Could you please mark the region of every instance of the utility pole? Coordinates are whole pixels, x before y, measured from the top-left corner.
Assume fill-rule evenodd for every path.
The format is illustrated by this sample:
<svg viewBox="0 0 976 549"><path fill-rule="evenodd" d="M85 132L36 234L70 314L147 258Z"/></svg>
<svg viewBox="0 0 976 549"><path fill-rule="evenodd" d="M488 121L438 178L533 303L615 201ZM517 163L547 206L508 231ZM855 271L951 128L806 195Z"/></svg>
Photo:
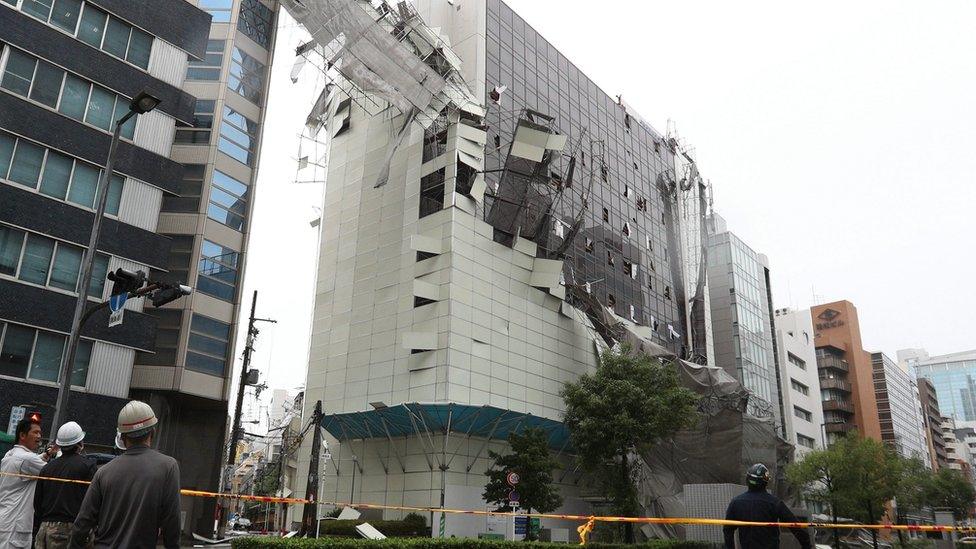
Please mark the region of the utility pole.
<svg viewBox="0 0 976 549"><path fill-rule="evenodd" d="M310 536L314 530L313 522L318 520L317 499L319 472L319 457L321 453L321 422L323 414L321 400L317 400L312 418L313 437L312 442L312 451L308 474L305 499L310 502L304 505L302 527L299 536Z"/></svg>

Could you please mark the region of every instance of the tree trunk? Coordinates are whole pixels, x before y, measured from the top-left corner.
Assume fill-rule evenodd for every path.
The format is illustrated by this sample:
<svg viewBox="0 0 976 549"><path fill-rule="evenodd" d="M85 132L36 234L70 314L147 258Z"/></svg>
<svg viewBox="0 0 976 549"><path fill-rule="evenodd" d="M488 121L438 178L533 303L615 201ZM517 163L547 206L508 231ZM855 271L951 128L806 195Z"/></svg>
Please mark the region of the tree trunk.
<svg viewBox="0 0 976 549"><path fill-rule="evenodd" d="M622 483L621 488L628 497L631 489L630 485L629 466L626 450L622 455L622 465L621 469L622 477ZM632 522L625 522L624 527L625 543L630 544L635 543L634 531Z"/></svg>

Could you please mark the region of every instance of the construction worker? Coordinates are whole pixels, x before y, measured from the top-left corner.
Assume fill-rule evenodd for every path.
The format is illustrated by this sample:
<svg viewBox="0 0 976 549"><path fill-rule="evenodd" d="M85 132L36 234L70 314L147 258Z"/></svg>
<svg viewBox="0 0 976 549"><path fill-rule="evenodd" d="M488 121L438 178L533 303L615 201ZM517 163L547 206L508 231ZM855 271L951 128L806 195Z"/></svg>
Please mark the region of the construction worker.
<svg viewBox="0 0 976 549"><path fill-rule="evenodd" d="M796 517L782 501L766 491L770 476L768 468L763 463L756 463L749 468L746 475L748 491L734 498L729 504L726 515L727 520L755 522L797 522ZM739 544L742 549L777 549L779 545L779 527L770 527L723 526L725 549L735 549L735 530L739 530ZM802 549L811 549L811 540L806 530L801 528L790 528Z"/></svg>
<svg viewBox="0 0 976 549"><path fill-rule="evenodd" d="M0 470L3 474L0 478L0 548L29 548L31 544L36 480L13 475L38 475L51 456L57 452L57 446L49 447L42 455L37 453L42 437L40 425L26 418L17 423L15 432L16 444L0 461Z"/></svg>
<svg viewBox="0 0 976 549"><path fill-rule="evenodd" d="M77 516L88 488L87 484L76 482L62 482L51 480L39 480L34 494L34 522L37 527L35 549L64 549L68 547L72 524ZM96 470L96 463L83 455L85 433L77 422L70 421L59 427L56 440L62 454L48 463L41 470L38 476L87 482L92 480Z"/></svg>
<svg viewBox="0 0 976 549"><path fill-rule="evenodd" d="M125 451L96 472L72 529L70 548L83 549L91 532L95 529L94 548L152 549L156 547L158 538L167 549L179 548L180 524L180 487L179 468L176 460L151 448L158 419L151 407L142 401L130 401L121 410L118 417L118 425Z"/></svg>

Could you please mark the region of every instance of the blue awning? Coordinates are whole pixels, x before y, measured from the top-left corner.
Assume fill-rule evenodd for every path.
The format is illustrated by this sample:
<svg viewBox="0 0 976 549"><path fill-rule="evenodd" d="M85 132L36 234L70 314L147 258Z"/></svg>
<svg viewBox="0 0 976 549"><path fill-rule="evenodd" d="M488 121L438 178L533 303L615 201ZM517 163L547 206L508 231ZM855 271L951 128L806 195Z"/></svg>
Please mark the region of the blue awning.
<svg viewBox="0 0 976 549"><path fill-rule="evenodd" d="M522 432L525 428L540 427L548 436L550 448L567 449L569 445L569 434L564 423L526 413L513 411L486 405L478 406L453 403L404 403L398 405L357 412L338 413L325 415L321 426L340 441L376 438L390 438L435 435L450 433L483 438L506 439L511 432Z"/></svg>

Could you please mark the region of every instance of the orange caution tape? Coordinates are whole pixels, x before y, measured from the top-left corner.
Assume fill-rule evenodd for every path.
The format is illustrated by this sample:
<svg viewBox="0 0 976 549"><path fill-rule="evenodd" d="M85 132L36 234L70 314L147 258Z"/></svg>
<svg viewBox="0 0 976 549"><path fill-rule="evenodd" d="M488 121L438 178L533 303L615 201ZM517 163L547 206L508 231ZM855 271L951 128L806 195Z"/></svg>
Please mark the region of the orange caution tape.
<svg viewBox="0 0 976 549"><path fill-rule="evenodd" d="M957 532L976 533L976 527L931 525L875 524L807 522L757 522L702 518L631 517L615 516L593 516L561 514L503 512L406 506L329 501L319 501L317 504L361 509L378 509L483 516L523 516L584 522L577 530L581 538L581 544L585 544L586 538L593 529L595 522L614 522L660 524L684 524L745 527L818 528L892 530L901 530L919 532ZM187 489L181 489L180 493L187 496L232 499L273 503L298 504L316 504L314 501L306 499L213 492ZM29 479L82 484L91 484L87 481L4 472L0 472L0 476L9 476Z"/></svg>

